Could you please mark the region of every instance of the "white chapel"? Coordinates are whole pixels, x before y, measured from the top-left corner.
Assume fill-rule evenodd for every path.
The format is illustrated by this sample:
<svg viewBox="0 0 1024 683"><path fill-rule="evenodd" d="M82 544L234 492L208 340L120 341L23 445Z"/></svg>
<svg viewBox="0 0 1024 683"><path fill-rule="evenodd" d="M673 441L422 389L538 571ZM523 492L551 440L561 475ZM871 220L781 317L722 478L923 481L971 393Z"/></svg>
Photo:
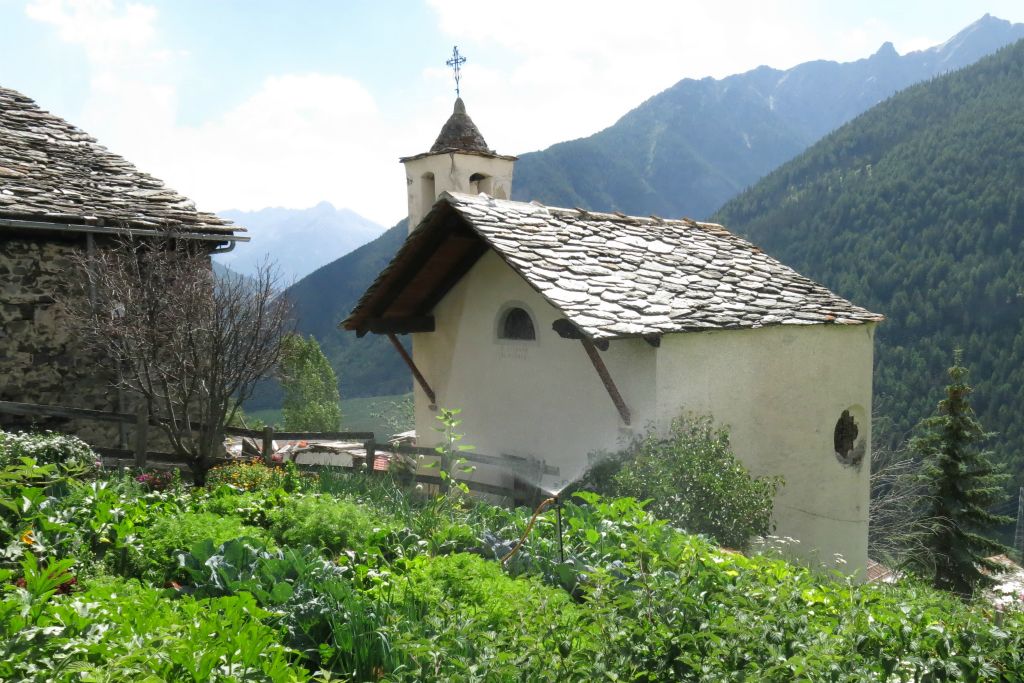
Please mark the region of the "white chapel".
<svg viewBox="0 0 1024 683"><path fill-rule="evenodd" d="M802 276L719 225L684 220L629 216L509 201L515 158L490 151L460 98L430 151L403 159L408 189L410 234L343 324L345 330L391 335L411 334L416 426L421 445L431 445L438 407L461 409L462 430L478 452L536 458L558 467L563 476L581 472L595 454L615 451L650 428L662 429L683 414L708 415L729 429L733 450L754 475L781 475L785 482L775 499L776 534L799 538L798 552L810 561L830 564L839 553L850 570L863 572L867 562L873 336L882 317L855 305Z"/></svg>

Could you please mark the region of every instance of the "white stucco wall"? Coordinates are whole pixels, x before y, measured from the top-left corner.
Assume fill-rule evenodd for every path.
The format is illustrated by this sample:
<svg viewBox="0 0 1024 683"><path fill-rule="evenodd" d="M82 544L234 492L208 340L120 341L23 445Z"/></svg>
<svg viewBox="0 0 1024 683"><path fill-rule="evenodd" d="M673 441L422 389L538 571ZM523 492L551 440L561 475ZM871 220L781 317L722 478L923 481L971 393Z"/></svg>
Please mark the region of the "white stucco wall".
<svg viewBox="0 0 1024 683"><path fill-rule="evenodd" d="M658 421L664 425L683 411L713 415L717 423L728 426L733 450L754 475L780 475L786 480L775 501L776 535L798 538L797 555L832 566L835 552L841 554L849 567L864 570L867 558L873 339L874 324L853 326L821 325L768 327L754 330L725 330L664 336L657 355ZM860 430L854 448L865 454L859 467L841 464L834 453L834 430L843 410L849 410Z"/></svg>
<svg viewBox="0 0 1024 683"><path fill-rule="evenodd" d="M511 158L493 157L474 154L444 153L407 160L405 166L408 193L409 231L417 226L443 191L475 194L484 192L496 198L507 199L511 197L511 190L514 162ZM474 183L469 180L475 173L488 177L481 183Z"/></svg>
<svg viewBox="0 0 1024 683"><path fill-rule="evenodd" d="M776 327L667 335L657 349L640 339L614 341L601 355L632 414L631 426L625 426L579 341L561 339L550 326L562 316L494 253L489 251L435 308L436 332L414 335L414 359L436 393L438 406L462 409L460 429L478 452L536 457L561 468L561 479L573 479L588 465L588 453L615 450L650 425L663 428L682 413L711 414L719 424L729 425L734 451L754 474L781 474L786 482L776 501L777 534L801 539L796 552L811 561L830 564L834 553L841 553L852 570L866 565L869 463L866 456L859 468L841 465L834 454L833 431L843 410L851 410L860 429L858 444L870 454L870 432L873 325ZM535 342L497 340L497 321L502 310L511 303L530 311L538 334ZM436 443L436 414L417 385L415 393L417 431L424 446Z"/></svg>
<svg viewBox="0 0 1024 683"><path fill-rule="evenodd" d="M462 409L462 430L479 452L493 454L504 453L539 458L562 469L562 476L570 478L586 467L586 453L614 447L632 432L624 425L579 342L560 338L550 325L562 316L492 251L485 254L434 310L436 332L414 334L414 359L435 392L439 407ZM655 415L654 350L640 339L614 343L602 356L633 413L632 425L642 425ZM508 303L521 306L531 313L537 334L537 341L513 341L497 339L497 320ZM421 443L434 444L437 419L421 389L415 386L417 430Z"/></svg>

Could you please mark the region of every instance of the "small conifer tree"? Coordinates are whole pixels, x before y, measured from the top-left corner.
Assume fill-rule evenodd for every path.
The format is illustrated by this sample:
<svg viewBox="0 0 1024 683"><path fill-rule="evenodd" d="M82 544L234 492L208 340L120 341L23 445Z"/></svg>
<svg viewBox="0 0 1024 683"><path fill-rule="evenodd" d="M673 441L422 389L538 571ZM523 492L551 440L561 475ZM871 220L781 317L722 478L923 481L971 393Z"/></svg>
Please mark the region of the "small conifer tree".
<svg viewBox="0 0 1024 683"><path fill-rule="evenodd" d="M984 432L970 404L971 387L965 382L968 372L962 364L962 350L955 349L953 366L949 370L950 383L946 386L946 398L939 402L937 414L922 421L919 428L923 433L911 441L911 448L923 458L922 474L930 490L930 516L935 522L927 544L933 556L934 568L933 582L935 586L969 597L979 585L988 584L988 578L981 570L999 568L985 557L1007 551L1004 545L982 534L1012 521L1009 517L994 514L991 509L1006 498L1005 484L1009 476L999 472L990 460L991 452L980 449L980 444L993 435Z"/></svg>
<svg viewBox="0 0 1024 683"><path fill-rule="evenodd" d="M282 386L285 394L283 408L284 425L286 430L303 431L334 431L340 428L341 420L340 396L335 372L323 354L316 339L310 335L308 340L297 334L292 334L285 339L280 366Z"/></svg>

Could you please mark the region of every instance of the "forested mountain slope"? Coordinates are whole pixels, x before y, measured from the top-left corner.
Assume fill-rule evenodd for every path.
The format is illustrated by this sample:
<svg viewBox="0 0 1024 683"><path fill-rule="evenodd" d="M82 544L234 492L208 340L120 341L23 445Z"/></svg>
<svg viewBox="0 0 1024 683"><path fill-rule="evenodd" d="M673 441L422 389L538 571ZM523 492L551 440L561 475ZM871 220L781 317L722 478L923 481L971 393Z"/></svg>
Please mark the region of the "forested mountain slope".
<svg viewBox="0 0 1024 683"><path fill-rule="evenodd" d="M552 205L623 211L628 214L705 218L736 194L831 131L901 89L950 70L965 66L1024 36L1024 24L1015 24L986 15L941 45L900 56L889 42L868 58L846 63L811 61L783 71L764 66L722 79L684 80L640 105L612 126L586 138L560 143L543 151L522 155L516 165L513 199L536 200Z"/></svg>
<svg viewBox="0 0 1024 683"><path fill-rule="evenodd" d="M395 394L411 390L411 381L408 371L386 338L379 335L370 335L358 340L354 334L337 330L338 323L346 317L364 291L389 261L408 233L407 221L403 220L376 239L312 273L288 289L286 293L295 306L298 328L301 333L315 336L339 377L342 397Z"/></svg>
<svg viewBox="0 0 1024 683"><path fill-rule="evenodd" d="M839 129L723 207L714 217L789 265L869 309L886 314L888 320L879 327L876 348L876 412L892 422L894 435L902 433L935 409L955 345L963 347L975 389L974 403L984 427L1000 432L994 443L999 458L1015 462L1018 481L1024 470L1024 40L962 70L906 90Z"/></svg>

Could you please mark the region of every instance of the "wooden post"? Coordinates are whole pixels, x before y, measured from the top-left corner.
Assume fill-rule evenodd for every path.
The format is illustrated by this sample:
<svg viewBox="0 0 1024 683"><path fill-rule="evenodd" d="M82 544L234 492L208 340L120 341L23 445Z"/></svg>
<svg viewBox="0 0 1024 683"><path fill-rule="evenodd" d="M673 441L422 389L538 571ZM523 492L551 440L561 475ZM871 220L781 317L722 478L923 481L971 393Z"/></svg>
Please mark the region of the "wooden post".
<svg viewBox="0 0 1024 683"><path fill-rule="evenodd" d="M601 381L625 424L630 426L631 418L629 410L608 371L598 352L594 342L587 337L583 336L580 340L596 371Z"/></svg>
<svg viewBox="0 0 1024 683"><path fill-rule="evenodd" d="M273 447L274 431L272 426L266 426L263 431L262 446L262 453L265 464L269 465L272 463Z"/></svg>
<svg viewBox="0 0 1024 683"><path fill-rule="evenodd" d="M417 382L428 398L432 407L436 406L436 397L434 392L408 353L397 338L394 333L386 333L389 339L403 360L409 368Z"/></svg>
<svg viewBox="0 0 1024 683"><path fill-rule="evenodd" d="M366 463L367 461L367 474L375 474L374 468L376 453L376 445L375 438L371 438L365 442L365 446L367 455Z"/></svg>
<svg viewBox="0 0 1024 683"><path fill-rule="evenodd" d="M145 468L147 459L147 442L149 421L149 417L147 407L145 403L141 402L136 410L134 451L135 465L138 468Z"/></svg>

